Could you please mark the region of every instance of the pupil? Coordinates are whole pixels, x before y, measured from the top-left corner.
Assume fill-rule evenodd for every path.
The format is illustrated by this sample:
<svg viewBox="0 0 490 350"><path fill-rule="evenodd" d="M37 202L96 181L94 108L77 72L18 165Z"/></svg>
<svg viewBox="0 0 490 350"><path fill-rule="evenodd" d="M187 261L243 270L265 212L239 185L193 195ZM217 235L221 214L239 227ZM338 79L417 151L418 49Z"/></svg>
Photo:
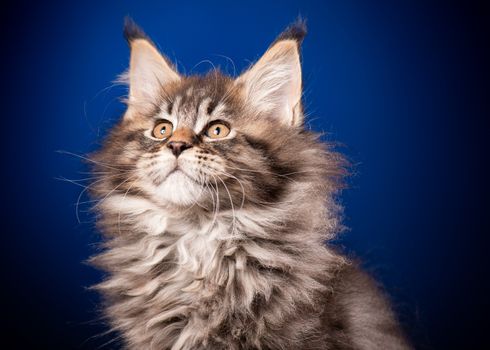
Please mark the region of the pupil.
<svg viewBox="0 0 490 350"><path fill-rule="evenodd" d="M160 131L161 134L165 134L166 130L166 127L165 126L163 127L162 128Z"/></svg>
<svg viewBox="0 0 490 350"><path fill-rule="evenodd" d="M220 133L220 129L221 131L220 127L216 127L214 130L214 134L217 135L221 134Z"/></svg>

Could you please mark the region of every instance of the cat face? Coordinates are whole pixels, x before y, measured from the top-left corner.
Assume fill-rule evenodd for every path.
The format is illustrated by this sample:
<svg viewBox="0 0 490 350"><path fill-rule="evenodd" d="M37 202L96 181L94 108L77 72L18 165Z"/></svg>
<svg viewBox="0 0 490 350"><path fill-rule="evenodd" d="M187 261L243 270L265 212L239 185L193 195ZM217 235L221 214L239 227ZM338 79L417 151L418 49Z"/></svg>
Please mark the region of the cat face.
<svg viewBox="0 0 490 350"><path fill-rule="evenodd" d="M234 209L248 205L267 205L281 199L289 184L296 181L299 173L303 180L320 173L322 168L316 165L326 154L313 135L304 130L301 102L301 73L299 48L304 32L298 27L291 28L280 36L258 62L236 79L226 76L215 70L204 76L180 76L138 27L129 22L125 30L131 49L130 67L126 77L129 84L128 109L119 124L115 126L101 150L93 158L97 171L103 174L100 183L94 187L98 196L117 193L127 196L142 196L160 206L180 208L198 206L206 210Z"/></svg>

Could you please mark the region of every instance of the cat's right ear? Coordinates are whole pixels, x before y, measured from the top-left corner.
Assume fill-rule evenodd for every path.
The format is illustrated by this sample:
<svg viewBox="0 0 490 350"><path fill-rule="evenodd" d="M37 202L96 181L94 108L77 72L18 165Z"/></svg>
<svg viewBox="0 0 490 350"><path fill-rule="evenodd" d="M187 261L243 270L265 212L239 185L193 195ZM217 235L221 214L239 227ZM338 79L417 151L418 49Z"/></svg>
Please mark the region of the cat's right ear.
<svg viewBox="0 0 490 350"><path fill-rule="evenodd" d="M160 53L152 42L130 17L125 18L124 35L131 49L130 62L129 69L125 77L129 84L129 90L128 111L144 113L150 111L158 100L159 95L167 84L179 81L181 78L167 58ZM134 113L127 113L131 115Z"/></svg>

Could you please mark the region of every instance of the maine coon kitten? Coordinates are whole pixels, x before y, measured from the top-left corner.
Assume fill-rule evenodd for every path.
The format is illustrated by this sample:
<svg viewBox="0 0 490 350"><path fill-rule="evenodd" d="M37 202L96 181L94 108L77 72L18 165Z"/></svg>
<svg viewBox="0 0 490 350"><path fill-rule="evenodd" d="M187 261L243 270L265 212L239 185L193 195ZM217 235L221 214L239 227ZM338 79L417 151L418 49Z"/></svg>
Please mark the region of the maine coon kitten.
<svg viewBox="0 0 490 350"><path fill-rule="evenodd" d="M127 74L129 93L125 115L109 134L101 150L92 156L94 174L100 178L92 186L92 195L97 198L98 223L105 237L102 251L91 261L107 272L107 279L96 286L106 299L105 314L112 328L121 335L125 348L137 349L409 349L399 329L389 305L372 280L347 259L325 244L339 229L339 205L334 202L345 174L345 161L329 145L320 142L318 134L305 130L301 103L302 85L299 48L306 31L302 23L291 26L277 38L260 60L236 79L214 70L203 76L181 76L133 22L128 21L124 32L131 48L130 67Z"/></svg>

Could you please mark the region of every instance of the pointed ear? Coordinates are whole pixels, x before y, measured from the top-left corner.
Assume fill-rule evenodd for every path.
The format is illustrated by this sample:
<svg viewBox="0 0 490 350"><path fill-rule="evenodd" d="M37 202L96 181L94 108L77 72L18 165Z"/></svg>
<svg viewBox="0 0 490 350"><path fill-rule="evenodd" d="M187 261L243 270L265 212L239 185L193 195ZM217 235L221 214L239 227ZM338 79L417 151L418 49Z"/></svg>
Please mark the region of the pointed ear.
<svg viewBox="0 0 490 350"><path fill-rule="evenodd" d="M302 75L299 49L306 32L306 27L304 21L298 21L281 34L260 59L247 71L237 78L236 82L243 90L246 103L254 109L257 114L267 114L279 119L283 123L290 126L300 126L303 121L301 101L302 89Z"/></svg>
<svg viewBox="0 0 490 350"><path fill-rule="evenodd" d="M129 81L129 106L139 110L146 110L152 107L152 103L156 102L161 91L167 84L181 80L179 75L168 60L159 52L151 41L145 34L129 17L125 19L124 35L130 46L131 52L129 69L126 77Z"/></svg>

